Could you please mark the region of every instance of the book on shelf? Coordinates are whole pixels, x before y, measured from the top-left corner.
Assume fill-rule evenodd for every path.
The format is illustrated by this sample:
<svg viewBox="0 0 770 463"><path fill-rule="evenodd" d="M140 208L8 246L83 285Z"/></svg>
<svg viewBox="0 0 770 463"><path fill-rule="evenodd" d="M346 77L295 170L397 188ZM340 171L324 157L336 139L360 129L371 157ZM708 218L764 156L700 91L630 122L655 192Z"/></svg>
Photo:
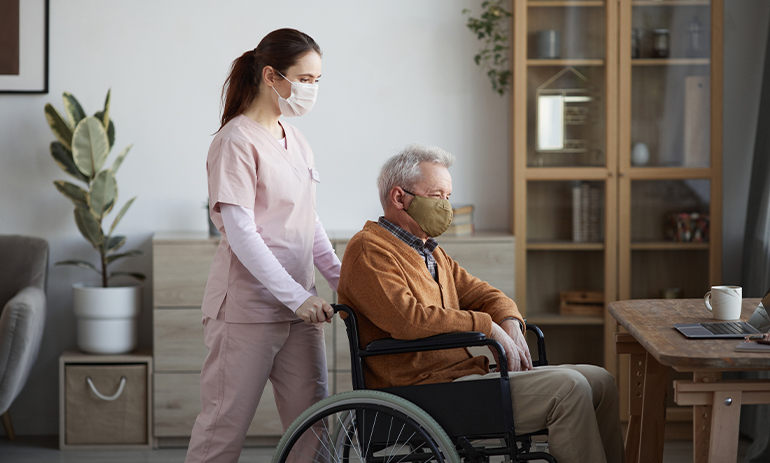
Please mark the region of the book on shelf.
<svg viewBox="0 0 770 463"><path fill-rule="evenodd" d="M461 205L457 205L453 206L453 213L454 215L463 214L472 214L474 210L474 206L471 204L459 204Z"/></svg>
<svg viewBox="0 0 770 463"><path fill-rule="evenodd" d="M600 218L601 210L601 192L600 187L587 182L574 181L571 186L572 200L572 236L573 242L597 242L601 241L601 222Z"/></svg>
<svg viewBox="0 0 770 463"><path fill-rule="evenodd" d="M469 235L474 232L474 223L455 224L454 221L445 232L440 236L456 236Z"/></svg>
<svg viewBox="0 0 770 463"><path fill-rule="evenodd" d="M453 206L453 216L452 221L448 229L441 235L446 236L459 236L472 234L474 231L473 215L474 211L474 206L471 204L463 204L459 205Z"/></svg>

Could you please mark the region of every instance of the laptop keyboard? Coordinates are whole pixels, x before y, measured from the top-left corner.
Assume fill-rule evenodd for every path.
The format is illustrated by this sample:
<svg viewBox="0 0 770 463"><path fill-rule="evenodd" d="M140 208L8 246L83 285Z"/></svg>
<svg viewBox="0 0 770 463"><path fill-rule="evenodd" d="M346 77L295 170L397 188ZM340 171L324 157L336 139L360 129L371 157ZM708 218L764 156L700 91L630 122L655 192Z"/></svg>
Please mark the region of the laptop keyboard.
<svg viewBox="0 0 770 463"><path fill-rule="evenodd" d="M754 332L749 330L744 327L743 322L724 322L722 323L701 323L701 327L702 326L710 331L715 334L742 335L748 334L752 334Z"/></svg>

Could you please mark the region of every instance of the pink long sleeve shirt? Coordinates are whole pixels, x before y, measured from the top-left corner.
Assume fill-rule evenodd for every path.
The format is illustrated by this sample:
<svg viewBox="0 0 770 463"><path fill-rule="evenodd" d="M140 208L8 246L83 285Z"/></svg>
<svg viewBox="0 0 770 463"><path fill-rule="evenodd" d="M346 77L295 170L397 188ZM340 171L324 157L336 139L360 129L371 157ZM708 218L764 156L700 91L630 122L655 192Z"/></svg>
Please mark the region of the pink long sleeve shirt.
<svg viewBox="0 0 770 463"><path fill-rule="evenodd" d="M317 266L332 287L336 290L340 265L315 211L315 187L319 180L310 146L300 132L291 125L282 122L286 138L284 145L258 123L242 115L228 122L216 135L209 150L207 161L211 220L223 234L210 271L202 308L206 315L215 319L220 310L225 310L225 321L239 323L292 321L298 319L294 312L309 296L316 295L313 266Z"/></svg>

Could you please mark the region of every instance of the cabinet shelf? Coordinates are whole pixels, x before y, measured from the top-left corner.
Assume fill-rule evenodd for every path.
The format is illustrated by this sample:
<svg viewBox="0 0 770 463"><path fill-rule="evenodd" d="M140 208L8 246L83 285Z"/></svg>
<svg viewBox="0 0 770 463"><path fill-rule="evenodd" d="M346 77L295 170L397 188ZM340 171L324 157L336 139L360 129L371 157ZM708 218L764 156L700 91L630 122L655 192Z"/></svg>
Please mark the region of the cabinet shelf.
<svg viewBox="0 0 770 463"><path fill-rule="evenodd" d="M606 180L610 175L608 170L603 167L545 167L527 166L524 172L524 177L528 180L557 181L580 180Z"/></svg>
<svg viewBox="0 0 770 463"><path fill-rule="evenodd" d="M706 58L669 58L665 59L661 58L640 58L631 60L633 66L706 66L710 65L710 59Z"/></svg>
<svg viewBox="0 0 770 463"><path fill-rule="evenodd" d="M655 241L651 242L635 242L631 243L631 250L636 251L648 250L649 251L678 250L684 250L688 251L697 250L709 250L711 245L707 242L683 242L661 241Z"/></svg>
<svg viewBox="0 0 770 463"><path fill-rule="evenodd" d="M539 326L544 325L603 325L604 321L604 317L598 316L569 316L554 314L549 315L538 315L526 317L526 321Z"/></svg>
<svg viewBox="0 0 770 463"><path fill-rule="evenodd" d="M527 65L533 67L541 67L552 66L556 67L571 66L604 66L606 62L602 59L527 59Z"/></svg>
<svg viewBox="0 0 770 463"><path fill-rule="evenodd" d="M527 7L604 7L606 3L602 0L562 0L558 1L548 0L531 0L527 2Z"/></svg>
<svg viewBox="0 0 770 463"><path fill-rule="evenodd" d="M600 251L604 250L604 242L583 242L561 241L529 241L527 244L527 250L538 251Z"/></svg>
<svg viewBox="0 0 770 463"><path fill-rule="evenodd" d="M711 2L708 0L640 0L632 1L632 6L636 7L661 6L709 6Z"/></svg>

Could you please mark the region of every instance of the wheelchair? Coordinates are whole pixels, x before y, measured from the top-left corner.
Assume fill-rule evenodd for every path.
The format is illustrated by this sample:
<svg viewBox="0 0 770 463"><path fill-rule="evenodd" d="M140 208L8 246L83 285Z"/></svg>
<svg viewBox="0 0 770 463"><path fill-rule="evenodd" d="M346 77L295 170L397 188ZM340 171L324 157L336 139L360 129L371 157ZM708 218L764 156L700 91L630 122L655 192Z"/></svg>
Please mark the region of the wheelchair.
<svg viewBox="0 0 770 463"><path fill-rule="evenodd" d="M317 403L301 414L282 436L273 457L273 462L374 463L426 462L445 463L488 463L492 457L501 458L507 463L538 460L557 463L549 453L534 450L539 446L532 439L538 436L547 436L547 430L523 435L515 435L506 355L501 345L478 332L449 333L416 340L381 339L360 348L356 315L349 306L334 305L335 313L343 312L348 316L344 319L350 348L353 391L336 394ZM500 378L387 388L372 390L364 388L363 358L373 356L488 345L498 352ZM547 365L544 339L541 329L528 323L527 330L536 334L538 355L534 366Z"/></svg>

